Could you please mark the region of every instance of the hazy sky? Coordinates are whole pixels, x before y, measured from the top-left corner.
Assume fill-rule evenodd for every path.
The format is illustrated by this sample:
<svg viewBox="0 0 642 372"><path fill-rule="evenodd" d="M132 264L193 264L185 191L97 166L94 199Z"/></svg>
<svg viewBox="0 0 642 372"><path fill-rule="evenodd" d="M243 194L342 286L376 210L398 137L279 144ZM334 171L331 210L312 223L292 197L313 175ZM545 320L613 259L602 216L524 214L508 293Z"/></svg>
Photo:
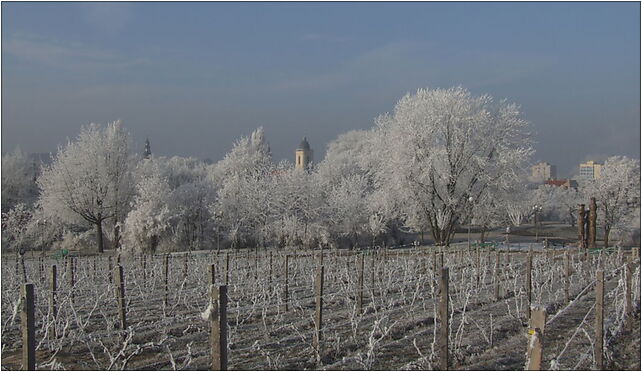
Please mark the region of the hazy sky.
<svg viewBox="0 0 642 372"><path fill-rule="evenodd" d="M317 158L324 156L326 144L345 130L371 128L375 116L391 110L400 97L421 87L446 88L460 84L476 94L484 93L521 104L524 115L531 123L537 143L535 159L555 163L564 177L583 159L619 154L640 158L640 3L186 3L3 3L2 8L2 151L11 151L17 143L27 152L48 152L76 136L82 124L122 119L134 136L136 151L141 151L147 135L155 154L221 159L236 139L263 125L275 159L291 158L302 136L307 136Z"/></svg>

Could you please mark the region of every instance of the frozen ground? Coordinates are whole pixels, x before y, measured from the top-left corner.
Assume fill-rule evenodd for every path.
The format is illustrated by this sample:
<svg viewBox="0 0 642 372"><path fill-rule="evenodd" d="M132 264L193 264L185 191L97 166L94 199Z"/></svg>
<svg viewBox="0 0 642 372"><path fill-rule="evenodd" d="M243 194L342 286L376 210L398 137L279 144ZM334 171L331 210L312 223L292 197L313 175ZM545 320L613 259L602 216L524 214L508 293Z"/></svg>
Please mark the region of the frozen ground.
<svg viewBox="0 0 642 372"><path fill-rule="evenodd" d="M326 269L324 292L324 318L321 350L315 350L312 342L315 297L312 282L321 258L305 252L296 256L294 252L274 251L266 252L247 251L230 254L229 301L229 369L316 369L339 370L370 369L432 369L436 368L435 339L435 317L437 292L434 249L423 247L415 250L401 249L364 257L364 310L360 313L356 307L357 275L354 252L326 252L322 260ZM224 282L225 255L208 252L184 257L175 254L170 260L168 303L165 307L162 256L124 258L129 330L118 330L113 286L108 279L106 258L77 258L73 303L70 297L69 272L60 260L43 262L45 268L56 262L59 268L59 315L54 322L47 309L45 271L41 275L39 259L27 260L27 273L37 288L38 368L52 369L208 369L210 361L208 345L209 324L200 317L208 302L210 264L215 264L217 282ZM444 265L450 268L450 338L451 369L522 369L525 362L526 337L525 252L501 253L496 271L497 252L480 251L478 267L476 253L454 250L444 256ZM607 345L606 359L610 368L634 370L639 367L639 260L635 260L634 321L629 331L623 327L623 262L629 259L620 252L612 255L592 256L586 262L577 254L570 255L573 274L569 283L570 296L577 299L568 307L564 299L564 258L560 251L535 255L533 262L533 303L546 304L551 323L547 324L544 369L591 369L593 357L591 346L594 294L592 283L596 267L604 268L607 277L605 322ZM11 261L4 261L2 267L2 369L20 369L19 317L13 318L20 280ZM290 254L288 281L289 308L285 312L283 265L286 252ZM55 326L60 339L50 339L50 329ZM495 285L499 285L500 299L495 299Z"/></svg>

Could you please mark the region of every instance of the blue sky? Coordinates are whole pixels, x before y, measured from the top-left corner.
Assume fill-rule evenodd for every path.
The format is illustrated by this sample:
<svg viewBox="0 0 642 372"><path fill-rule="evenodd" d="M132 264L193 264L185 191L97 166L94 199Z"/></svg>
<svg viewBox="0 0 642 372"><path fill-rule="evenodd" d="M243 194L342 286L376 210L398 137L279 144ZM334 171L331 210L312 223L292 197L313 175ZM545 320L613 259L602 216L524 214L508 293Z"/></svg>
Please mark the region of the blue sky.
<svg viewBox="0 0 642 372"><path fill-rule="evenodd" d="M344 131L371 127L375 116L391 110L400 97L421 87L447 87L462 85L476 94L485 93L520 104L535 133L537 155L534 159L555 163L564 177L582 160L619 154L640 158L640 3L42 3L2 3L2 8L2 147L4 152L18 145L28 152L51 151L77 134L82 124L122 119L134 135L138 151L148 135L155 154L221 159L236 139L263 125L276 159L291 158L300 138L307 135L317 157L322 157L327 143Z"/></svg>

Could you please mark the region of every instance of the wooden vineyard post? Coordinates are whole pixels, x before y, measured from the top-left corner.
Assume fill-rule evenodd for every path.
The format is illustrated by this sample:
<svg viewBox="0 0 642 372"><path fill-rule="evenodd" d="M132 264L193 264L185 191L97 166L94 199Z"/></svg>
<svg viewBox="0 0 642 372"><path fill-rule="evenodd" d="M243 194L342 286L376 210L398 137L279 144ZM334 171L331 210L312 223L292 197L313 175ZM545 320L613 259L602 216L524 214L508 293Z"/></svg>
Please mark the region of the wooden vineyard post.
<svg viewBox="0 0 642 372"><path fill-rule="evenodd" d="M585 236L585 205L583 204L579 204L578 207L579 210L578 215L578 219L577 223L578 227L578 248L582 250L582 249L586 248L585 241L586 243Z"/></svg>
<svg viewBox="0 0 642 372"><path fill-rule="evenodd" d="M565 297L566 303L570 302L570 290L571 272L570 259L568 251L566 251L564 256L565 262L565 284L564 282L565 288Z"/></svg>
<svg viewBox="0 0 642 372"><path fill-rule="evenodd" d="M273 256L272 251L270 251L269 256L269 285L270 291L272 288L272 266Z"/></svg>
<svg viewBox="0 0 642 372"><path fill-rule="evenodd" d="M188 272L188 258L189 252L184 255L184 259L183 276L185 278L187 278Z"/></svg>
<svg viewBox="0 0 642 372"><path fill-rule="evenodd" d="M38 264L39 282L42 283L43 281L43 266L42 257L39 257L38 260Z"/></svg>
<svg viewBox="0 0 642 372"><path fill-rule="evenodd" d="M211 284L211 296L210 298L212 310L210 313L210 343L212 362L211 369L223 371L227 369L227 308L227 285L217 286Z"/></svg>
<svg viewBox="0 0 642 372"><path fill-rule="evenodd" d="M437 272L437 263L436 248L432 250L432 258L433 268L433 272L436 278Z"/></svg>
<svg viewBox="0 0 642 372"><path fill-rule="evenodd" d="M120 321L120 327L123 331L127 328L126 315L125 290L125 280L124 278L123 267L118 264L116 272L116 287L117 293L118 309Z"/></svg>
<svg viewBox="0 0 642 372"><path fill-rule="evenodd" d="M449 306L449 269L446 267L441 269L440 287L439 318L439 333L438 335L439 339L438 343L439 367L440 370L448 370L448 344L449 322L449 316L448 312Z"/></svg>
<svg viewBox="0 0 642 372"><path fill-rule="evenodd" d="M25 263L24 258L25 254L21 254L20 257L20 265L22 269L22 274L23 284L26 284L27 282L27 276Z"/></svg>
<svg viewBox="0 0 642 372"><path fill-rule="evenodd" d="M317 270L315 281L315 302L316 304L315 321L314 346L317 352L317 359L319 359L321 352L321 337L322 321L323 299L324 266L320 266Z"/></svg>
<svg viewBox="0 0 642 372"><path fill-rule="evenodd" d="M168 285L169 265L169 255L165 255L164 258L164 306L167 307L168 305L168 294L169 290Z"/></svg>
<svg viewBox="0 0 642 372"><path fill-rule="evenodd" d="M228 285L229 283L230 260L229 251L225 256L225 284Z"/></svg>
<svg viewBox="0 0 642 372"><path fill-rule="evenodd" d="M209 278L210 276L210 284L215 284L216 282L216 266L215 264L211 264L210 267Z"/></svg>
<svg viewBox="0 0 642 372"><path fill-rule="evenodd" d="M22 304L21 309L22 350L22 360L23 370L34 371L36 366L35 333L35 316L34 285L30 283L22 285L21 296L21 300Z"/></svg>
<svg viewBox="0 0 642 372"><path fill-rule="evenodd" d="M491 250L489 246L487 249L487 266L490 267L491 261Z"/></svg>
<svg viewBox="0 0 642 372"><path fill-rule="evenodd" d="M624 265L626 262L625 256L624 253L623 249L620 245L617 250L618 252L617 254L619 258L620 264L620 265Z"/></svg>
<svg viewBox="0 0 642 372"><path fill-rule="evenodd" d="M357 285L358 287L356 295L358 312L361 314L363 310L363 296L364 274L364 255L362 254L358 256L357 261L358 284Z"/></svg>
<svg viewBox="0 0 642 372"><path fill-rule="evenodd" d="M75 262L74 257L70 257L68 261L70 277L69 278L70 292L71 300L72 304L75 304L75 289L74 291L75 283Z"/></svg>
<svg viewBox="0 0 642 372"><path fill-rule="evenodd" d="M142 261L142 269L143 281L146 281L146 268L147 258L146 260L147 255L143 254Z"/></svg>
<svg viewBox="0 0 642 372"><path fill-rule="evenodd" d="M552 252L550 249L546 248L545 247L546 257L547 262L550 262L551 258Z"/></svg>
<svg viewBox="0 0 642 372"><path fill-rule="evenodd" d="M603 355L603 322L604 300L604 272L600 269L596 274L596 278L597 282L596 287L595 322L595 341L594 345L595 365L596 369L600 370L604 370Z"/></svg>
<svg viewBox="0 0 642 372"><path fill-rule="evenodd" d="M351 272L350 261L351 255L346 255L345 258L345 262L346 272ZM323 263L319 263L318 266L321 266L322 264Z"/></svg>
<svg viewBox="0 0 642 372"><path fill-rule="evenodd" d="M633 313L632 304L632 292L631 288L632 284L632 265L629 263L625 265L625 324L628 329L630 327Z"/></svg>
<svg viewBox="0 0 642 372"><path fill-rule="evenodd" d="M254 274L255 280L258 280L258 274L259 260L258 247L255 248L254 263L255 263L254 268Z"/></svg>
<svg viewBox="0 0 642 372"><path fill-rule="evenodd" d="M109 283L112 284L113 282L113 269L112 256L108 256L108 275Z"/></svg>
<svg viewBox="0 0 642 372"><path fill-rule="evenodd" d="M375 292L375 281L376 261L376 256L373 252L371 260L371 273L370 271L371 277L371 293L372 301L374 300Z"/></svg>
<svg viewBox="0 0 642 372"><path fill-rule="evenodd" d="M507 247L506 256L506 262L509 266L511 262L511 253L510 246Z"/></svg>
<svg viewBox="0 0 642 372"><path fill-rule="evenodd" d="M479 287L480 283L480 271L481 267L480 262L480 257L479 246L477 246L476 249L476 273L476 286Z"/></svg>
<svg viewBox="0 0 642 372"><path fill-rule="evenodd" d="M494 272L495 288L495 300L499 302L500 296L500 280L499 276L500 276L499 270L500 256L500 251L496 249L496 256Z"/></svg>
<svg viewBox="0 0 642 372"><path fill-rule="evenodd" d="M284 280L283 301L283 305L282 307L284 312L288 312L288 304L289 300L288 295L288 279L289 259L289 255L285 255L284 264Z"/></svg>
<svg viewBox="0 0 642 372"><path fill-rule="evenodd" d="M544 307L533 307L531 313L531 317L529 321L527 356L527 361L526 370L541 370L543 337L544 335L544 329L546 321L546 312Z"/></svg>
<svg viewBox="0 0 642 372"><path fill-rule="evenodd" d="M530 313L531 308L532 292L532 260L533 256L530 250L527 256L526 275L526 294L527 298L526 311L526 319L530 319L531 314Z"/></svg>
<svg viewBox="0 0 642 372"><path fill-rule="evenodd" d="M57 306L56 302L57 282L57 266L52 264L51 268L50 287L50 292L49 305L50 309L49 311L52 317L53 322L51 328L51 338L54 339L56 338L56 329L55 325L57 316Z"/></svg>

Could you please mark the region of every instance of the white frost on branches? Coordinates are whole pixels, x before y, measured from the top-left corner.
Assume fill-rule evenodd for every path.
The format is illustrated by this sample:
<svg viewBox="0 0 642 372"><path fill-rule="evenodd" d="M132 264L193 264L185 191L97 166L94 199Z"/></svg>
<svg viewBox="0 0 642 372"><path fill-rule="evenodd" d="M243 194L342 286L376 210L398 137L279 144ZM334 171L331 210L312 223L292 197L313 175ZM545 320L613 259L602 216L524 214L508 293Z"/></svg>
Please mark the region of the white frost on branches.
<svg viewBox="0 0 642 372"><path fill-rule="evenodd" d="M603 227L605 235L605 246L609 245L609 236L613 228L621 233L635 229L639 229L640 201L640 161L623 156L612 156L605 161L600 178L586 183L583 189L585 198L595 197L598 204L598 223Z"/></svg>
<svg viewBox="0 0 642 372"><path fill-rule="evenodd" d="M128 211L134 187L132 172L136 162L130 154L130 135L123 127L120 121L109 123L105 129L94 123L82 128L77 139L58 149L56 157L52 164L45 167L38 181L41 192L39 202L45 213L53 218L59 218L70 224L88 223L96 226L99 252L103 250L103 225L105 221L111 221L115 227L123 220ZM115 239L117 244L119 232L115 231Z"/></svg>
<svg viewBox="0 0 642 372"><path fill-rule="evenodd" d="M437 244L448 244L458 223L467 210L469 197L479 201L486 189L491 186L502 188L510 187L518 177L518 171L533 152L527 128L527 122L521 118L518 106L501 101L496 103L490 96L474 97L465 89L459 87L448 89L419 89L415 95L408 94L398 102L392 114L382 115L376 119L380 163L378 184L389 193L396 196L400 207L399 213L408 227L417 231L429 226Z"/></svg>

